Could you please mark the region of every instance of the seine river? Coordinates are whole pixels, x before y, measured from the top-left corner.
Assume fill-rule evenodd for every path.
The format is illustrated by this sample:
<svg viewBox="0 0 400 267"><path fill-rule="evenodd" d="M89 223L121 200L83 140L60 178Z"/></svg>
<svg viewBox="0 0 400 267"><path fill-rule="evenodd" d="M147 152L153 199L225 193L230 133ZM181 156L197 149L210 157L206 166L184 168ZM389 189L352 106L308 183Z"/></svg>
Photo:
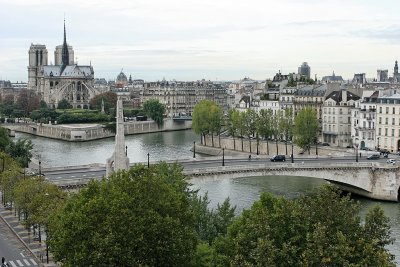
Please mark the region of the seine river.
<svg viewBox="0 0 400 267"><path fill-rule="evenodd" d="M304 194L326 182L322 180L311 178L278 176L280 177L257 177L247 178L200 181L192 180L193 188L198 189L203 194L207 191L210 201L210 205L213 209L226 198L230 198L232 204L237 206L237 212L250 207L254 201L258 199L262 192L269 192L276 195L292 198ZM36 158L40 157L44 166L65 166L95 163L105 163L107 158L111 156L114 149L114 137L95 141L75 143L37 137L25 134L17 133L16 138L22 137L31 139L34 145L34 152ZM151 161L182 159L191 159L194 153L189 150L193 145L193 141L199 142L199 136L190 131L176 131L170 132L126 136L126 144L128 148L128 156L131 162L147 162L147 152ZM387 216L391 219L392 235L396 240L394 244L388 248L396 255L396 259L400 264L400 203L374 201L362 198L357 198L362 204L362 216L366 213L369 207L379 203L383 208ZM202 157L200 154L195 157Z"/></svg>

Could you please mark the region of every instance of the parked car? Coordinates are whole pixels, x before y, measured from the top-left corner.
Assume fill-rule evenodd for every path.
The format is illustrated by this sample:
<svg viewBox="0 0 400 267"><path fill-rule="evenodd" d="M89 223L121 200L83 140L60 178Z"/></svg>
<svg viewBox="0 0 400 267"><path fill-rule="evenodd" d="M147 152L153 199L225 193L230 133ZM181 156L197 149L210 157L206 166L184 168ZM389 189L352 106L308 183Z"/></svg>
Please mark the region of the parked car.
<svg viewBox="0 0 400 267"><path fill-rule="evenodd" d="M395 164L396 162L396 160L394 159L388 159L386 162L390 164Z"/></svg>
<svg viewBox="0 0 400 267"><path fill-rule="evenodd" d="M330 146L330 144L325 142L321 144L323 145L321 146Z"/></svg>
<svg viewBox="0 0 400 267"><path fill-rule="evenodd" d="M270 158L272 159L269 159L273 162L278 161L284 161L286 160L285 155L276 155Z"/></svg>
<svg viewBox="0 0 400 267"><path fill-rule="evenodd" d="M370 155L366 158L369 160L373 160L381 158L380 157L380 155L376 154L372 154L374 155Z"/></svg>

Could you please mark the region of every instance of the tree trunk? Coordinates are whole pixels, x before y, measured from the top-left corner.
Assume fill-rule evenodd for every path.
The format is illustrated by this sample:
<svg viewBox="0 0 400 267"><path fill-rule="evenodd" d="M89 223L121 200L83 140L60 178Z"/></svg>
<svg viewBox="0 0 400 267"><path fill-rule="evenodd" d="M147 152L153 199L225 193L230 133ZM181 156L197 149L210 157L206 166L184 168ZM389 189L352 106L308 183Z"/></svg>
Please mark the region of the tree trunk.
<svg viewBox="0 0 400 267"><path fill-rule="evenodd" d="M269 143L267 138L267 155L269 155Z"/></svg>
<svg viewBox="0 0 400 267"><path fill-rule="evenodd" d="M213 133L211 133L212 141L212 147L214 147L214 144Z"/></svg>
<svg viewBox="0 0 400 267"><path fill-rule="evenodd" d="M276 155L280 154L278 152L278 141L276 138Z"/></svg>
<svg viewBox="0 0 400 267"><path fill-rule="evenodd" d="M236 150L236 143L235 145L236 141L235 143L235 138L233 137L234 146L234 150Z"/></svg>
<svg viewBox="0 0 400 267"><path fill-rule="evenodd" d="M221 141L220 134L218 136L219 142L219 146L221 149L221 142L220 144Z"/></svg>
<svg viewBox="0 0 400 267"><path fill-rule="evenodd" d="M244 150L243 139L243 137L241 137L241 141L242 151Z"/></svg>
<svg viewBox="0 0 400 267"><path fill-rule="evenodd" d="M257 147L256 145L257 149L257 155L259 155L259 138L257 138Z"/></svg>
<svg viewBox="0 0 400 267"><path fill-rule="evenodd" d="M250 136L249 138L249 152L252 153L251 142Z"/></svg>

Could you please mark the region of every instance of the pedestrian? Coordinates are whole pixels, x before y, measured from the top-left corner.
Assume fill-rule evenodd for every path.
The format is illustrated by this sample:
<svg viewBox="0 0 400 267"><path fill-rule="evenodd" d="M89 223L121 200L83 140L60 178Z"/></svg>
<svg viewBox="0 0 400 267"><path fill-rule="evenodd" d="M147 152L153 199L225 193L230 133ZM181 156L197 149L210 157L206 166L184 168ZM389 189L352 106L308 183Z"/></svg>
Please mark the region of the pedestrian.
<svg viewBox="0 0 400 267"><path fill-rule="evenodd" d="M1 267L8 267L9 266L5 259L5 257L2 257L2 262L1 260L2 264L1 262Z"/></svg>

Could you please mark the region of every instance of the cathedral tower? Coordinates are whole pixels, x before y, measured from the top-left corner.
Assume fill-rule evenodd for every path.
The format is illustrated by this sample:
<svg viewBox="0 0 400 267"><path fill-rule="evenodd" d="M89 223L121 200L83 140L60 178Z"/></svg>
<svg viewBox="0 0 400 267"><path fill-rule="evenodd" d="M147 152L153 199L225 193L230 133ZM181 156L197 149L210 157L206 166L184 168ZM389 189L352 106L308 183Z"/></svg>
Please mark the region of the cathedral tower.
<svg viewBox="0 0 400 267"><path fill-rule="evenodd" d="M45 45L37 44L31 44L28 54L29 54L28 76L28 89L32 90L36 90L38 83L37 77L40 66L44 66L48 65L48 52Z"/></svg>

